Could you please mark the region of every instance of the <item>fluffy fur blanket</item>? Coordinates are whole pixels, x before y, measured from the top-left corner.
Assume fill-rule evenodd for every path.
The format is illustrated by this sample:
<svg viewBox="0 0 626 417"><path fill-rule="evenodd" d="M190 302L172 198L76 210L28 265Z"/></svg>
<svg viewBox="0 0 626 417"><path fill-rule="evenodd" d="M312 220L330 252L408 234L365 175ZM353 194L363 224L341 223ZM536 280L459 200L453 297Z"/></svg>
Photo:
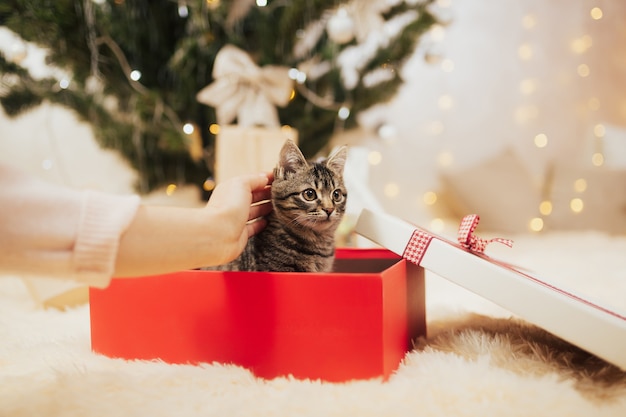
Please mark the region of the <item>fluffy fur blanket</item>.
<svg viewBox="0 0 626 417"><path fill-rule="evenodd" d="M21 280L14 277L0 278L0 416L275 416L485 416L626 416L626 373L558 339L542 330L510 316L506 311L438 277L429 275L427 281L428 339L418 341L390 381L373 380L334 384L283 378L261 381L240 367L219 364L189 365L170 365L158 362L115 360L90 352L88 307L84 305L63 311L41 308L35 303ZM589 233L517 237L514 250L500 251L494 256L525 266L602 300L608 304L626 311L626 238Z"/></svg>

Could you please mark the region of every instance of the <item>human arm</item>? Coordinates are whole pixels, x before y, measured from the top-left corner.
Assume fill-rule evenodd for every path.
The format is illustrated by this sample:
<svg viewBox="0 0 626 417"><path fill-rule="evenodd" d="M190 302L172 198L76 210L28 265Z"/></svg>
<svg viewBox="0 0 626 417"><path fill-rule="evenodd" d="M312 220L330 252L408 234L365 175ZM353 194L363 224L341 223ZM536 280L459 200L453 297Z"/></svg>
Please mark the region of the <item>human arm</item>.
<svg viewBox="0 0 626 417"><path fill-rule="evenodd" d="M150 206L140 206L133 221L121 238L118 257L115 266L115 276L140 276L225 263L237 257L244 248L249 237L261 230L266 222L260 217L266 215L271 209L268 184L271 180L266 174L237 177L218 184L205 208L181 208Z"/></svg>
<svg viewBox="0 0 626 417"><path fill-rule="evenodd" d="M271 208L269 204L250 206L269 197L269 189L265 187L270 181L266 175L249 176L218 185L206 208L153 207L141 205L138 196L120 196L90 191L80 191L47 183L33 178L9 167L0 165L0 272L28 276L42 276L68 279L99 287L106 286L112 276L132 276L152 274L219 263L236 256L243 248L248 236L258 231L263 225L263 221L246 225L246 221L267 213Z"/></svg>
<svg viewBox="0 0 626 417"><path fill-rule="evenodd" d="M0 272L22 276L41 276L79 281L89 285L102 286L107 284L111 274L120 236L131 221L139 205L139 196L121 196L91 191L81 191L45 182L6 165L0 165Z"/></svg>

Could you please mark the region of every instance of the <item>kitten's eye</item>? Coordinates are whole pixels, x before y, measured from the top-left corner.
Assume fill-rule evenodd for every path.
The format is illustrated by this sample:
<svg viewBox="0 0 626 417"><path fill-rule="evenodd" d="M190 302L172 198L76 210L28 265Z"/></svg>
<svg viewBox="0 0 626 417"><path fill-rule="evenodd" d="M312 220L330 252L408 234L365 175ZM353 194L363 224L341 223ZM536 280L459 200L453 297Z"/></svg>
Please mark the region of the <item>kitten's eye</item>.
<svg viewBox="0 0 626 417"><path fill-rule="evenodd" d="M337 189L335 189L332 193L332 198L334 202L340 202L343 198L343 194L341 190Z"/></svg>
<svg viewBox="0 0 626 417"><path fill-rule="evenodd" d="M302 192L302 197L307 201L312 201L316 199L317 197L315 190L311 189L307 189Z"/></svg>

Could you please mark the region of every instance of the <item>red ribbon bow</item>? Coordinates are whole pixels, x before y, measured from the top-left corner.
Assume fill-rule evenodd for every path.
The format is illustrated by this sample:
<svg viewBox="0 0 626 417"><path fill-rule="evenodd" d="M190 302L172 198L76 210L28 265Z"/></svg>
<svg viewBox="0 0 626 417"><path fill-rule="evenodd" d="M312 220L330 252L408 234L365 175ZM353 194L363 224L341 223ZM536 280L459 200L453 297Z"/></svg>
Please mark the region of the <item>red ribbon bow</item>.
<svg viewBox="0 0 626 417"><path fill-rule="evenodd" d="M512 248L513 241L508 239L496 238L488 240L477 237L473 233L479 221L479 215L472 214L464 217L461 222L458 233L458 240L462 246L473 252L483 252L488 244L492 242L498 242L506 245ZM420 265L422 259L433 237L431 234L420 229L415 229L406 247L402 256L406 259L415 264Z"/></svg>
<svg viewBox="0 0 626 417"><path fill-rule="evenodd" d="M513 241L509 239L495 238L489 240L480 238L474 235L473 233L477 226L479 221L479 216L475 214L470 214L463 218L459 227L458 234L458 242L464 247L474 252L483 252L488 244L492 242L496 242L501 243L509 247L512 247Z"/></svg>

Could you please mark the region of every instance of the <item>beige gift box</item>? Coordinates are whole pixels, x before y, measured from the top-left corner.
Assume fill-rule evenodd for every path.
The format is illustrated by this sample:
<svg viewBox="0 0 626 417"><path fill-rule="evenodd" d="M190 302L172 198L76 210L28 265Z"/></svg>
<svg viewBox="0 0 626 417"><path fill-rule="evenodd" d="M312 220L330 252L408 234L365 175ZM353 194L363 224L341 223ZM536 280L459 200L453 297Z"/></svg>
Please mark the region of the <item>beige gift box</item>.
<svg viewBox="0 0 626 417"><path fill-rule="evenodd" d="M280 150L287 139L292 139L296 144L298 140L298 131L288 126L276 127L246 127L235 125L220 126L216 141L215 179L218 183L238 175L259 173L273 170L278 161Z"/></svg>

